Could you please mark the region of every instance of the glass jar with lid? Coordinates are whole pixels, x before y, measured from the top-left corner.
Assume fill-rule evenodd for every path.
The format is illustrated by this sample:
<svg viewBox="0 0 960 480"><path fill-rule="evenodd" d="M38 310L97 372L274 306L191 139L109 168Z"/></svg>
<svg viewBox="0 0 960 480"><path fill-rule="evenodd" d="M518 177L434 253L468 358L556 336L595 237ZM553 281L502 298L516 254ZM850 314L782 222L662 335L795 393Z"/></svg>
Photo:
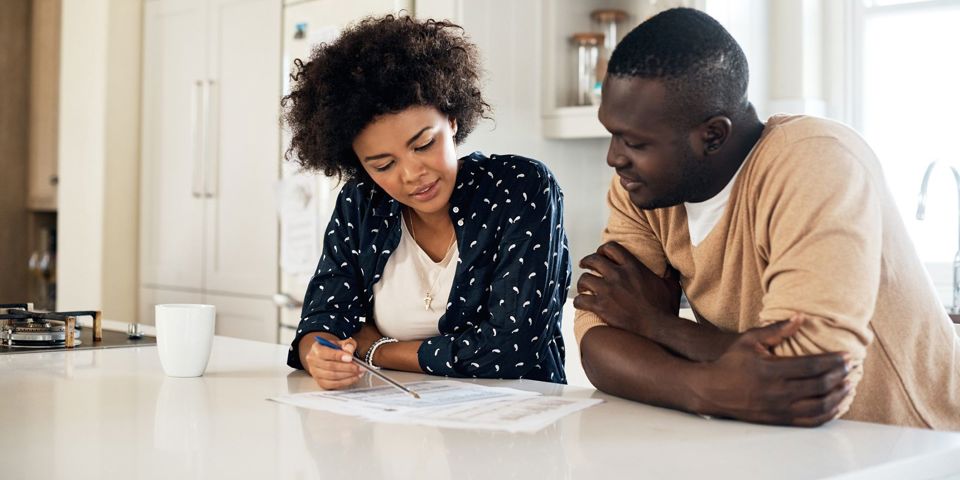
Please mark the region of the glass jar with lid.
<svg viewBox="0 0 960 480"><path fill-rule="evenodd" d="M599 9L591 12L591 18L599 31L603 33L604 39L601 46L597 63L597 70L594 96L599 97L599 91L606 74L608 62L619 40L618 31L619 24L628 18L628 13L622 10L614 9Z"/></svg>
<svg viewBox="0 0 960 480"><path fill-rule="evenodd" d="M576 48L577 63L576 80L576 92L573 105L590 105L595 103L593 91L598 81L597 70L601 45L604 40L604 35L600 33L590 32L573 33L570 38L572 43Z"/></svg>

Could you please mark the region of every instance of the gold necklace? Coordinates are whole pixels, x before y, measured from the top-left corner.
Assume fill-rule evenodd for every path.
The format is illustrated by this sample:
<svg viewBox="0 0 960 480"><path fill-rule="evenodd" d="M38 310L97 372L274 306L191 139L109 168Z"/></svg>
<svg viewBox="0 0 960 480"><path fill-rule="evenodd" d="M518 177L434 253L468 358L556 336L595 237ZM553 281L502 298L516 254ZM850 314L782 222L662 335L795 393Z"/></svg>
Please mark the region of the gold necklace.
<svg viewBox="0 0 960 480"><path fill-rule="evenodd" d="M442 272L438 273L433 283L430 285L424 277L424 272L417 269L420 280L422 285L427 285L428 289L425 291L425 295L423 301L426 312L430 310L433 298L433 292L438 285ZM414 223L414 215L410 214L410 229L412 238L419 248L419 242L417 244ZM451 238L445 250L445 257L455 241L455 228L452 233Z"/></svg>

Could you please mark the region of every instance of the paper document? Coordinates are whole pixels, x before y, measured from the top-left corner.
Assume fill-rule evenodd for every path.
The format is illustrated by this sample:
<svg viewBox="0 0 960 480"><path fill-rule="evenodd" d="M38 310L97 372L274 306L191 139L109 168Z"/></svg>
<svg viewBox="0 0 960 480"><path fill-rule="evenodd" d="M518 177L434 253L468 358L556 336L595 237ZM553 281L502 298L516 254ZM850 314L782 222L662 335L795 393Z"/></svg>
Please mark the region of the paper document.
<svg viewBox="0 0 960 480"><path fill-rule="evenodd" d="M569 414L602 402L598 399L577 399L542 395L538 393L499 387L491 387L449 380L411 382L404 385L417 393L422 397L418 400L390 386L338 391L321 391L280 396L270 400L302 407L364 417L372 420L456 428L534 432Z"/></svg>
<svg viewBox="0 0 960 480"><path fill-rule="evenodd" d="M313 395L344 401L354 402L358 405L388 411L405 411L440 407L520 396L533 396L537 393L504 388L487 387L454 381L423 381L404 385L419 394L421 398L417 399L391 386L387 386L353 390L316 392Z"/></svg>
<svg viewBox="0 0 960 480"><path fill-rule="evenodd" d="M535 432L567 415L603 402L599 399L578 399L552 396L535 395L519 398L494 400L490 402L463 404L448 408L419 412L413 415L398 417L393 420L397 423L408 423L453 428L466 428L488 430L501 430L515 432Z"/></svg>
<svg viewBox="0 0 960 480"><path fill-rule="evenodd" d="M300 274L313 272L320 255L317 210L317 191L316 182L310 178L302 175L296 175L280 180L277 189L280 223L280 264L283 274Z"/></svg>

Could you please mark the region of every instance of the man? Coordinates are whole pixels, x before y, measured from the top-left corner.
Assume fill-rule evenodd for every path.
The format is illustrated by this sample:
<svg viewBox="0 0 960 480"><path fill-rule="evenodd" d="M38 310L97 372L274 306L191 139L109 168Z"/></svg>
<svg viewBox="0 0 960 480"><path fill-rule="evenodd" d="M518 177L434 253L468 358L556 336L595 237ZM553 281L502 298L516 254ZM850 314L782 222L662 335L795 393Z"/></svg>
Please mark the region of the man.
<svg viewBox="0 0 960 480"><path fill-rule="evenodd" d="M610 218L603 236L606 243L580 263L589 271L578 280L576 331L587 376L601 390L635 400L696 413L762 423L817 426L835 417L935 429L960 429L960 343L914 250L888 191L875 155L856 133L840 124L807 116L775 116L762 124L746 97L748 71L745 56L735 41L714 19L693 9L673 9L652 17L625 37L610 60L598 118L612 135L607 162L617 172L608 194ZM681 288L698 318L694 323L677 317Z"/></svg>

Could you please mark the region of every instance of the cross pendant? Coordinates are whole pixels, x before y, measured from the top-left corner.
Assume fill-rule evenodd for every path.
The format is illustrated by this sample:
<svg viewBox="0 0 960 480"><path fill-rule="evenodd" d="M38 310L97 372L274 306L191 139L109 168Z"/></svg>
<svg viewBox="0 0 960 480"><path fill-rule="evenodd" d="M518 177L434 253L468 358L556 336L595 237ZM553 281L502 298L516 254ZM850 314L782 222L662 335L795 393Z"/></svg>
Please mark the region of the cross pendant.
<svg viewBox="0 0 960 480"><path fill-rule="evenodd" d="M423 300L426 312L427 311L429 311L431 306L432 300L432 293L428 292Z"/></svg>

